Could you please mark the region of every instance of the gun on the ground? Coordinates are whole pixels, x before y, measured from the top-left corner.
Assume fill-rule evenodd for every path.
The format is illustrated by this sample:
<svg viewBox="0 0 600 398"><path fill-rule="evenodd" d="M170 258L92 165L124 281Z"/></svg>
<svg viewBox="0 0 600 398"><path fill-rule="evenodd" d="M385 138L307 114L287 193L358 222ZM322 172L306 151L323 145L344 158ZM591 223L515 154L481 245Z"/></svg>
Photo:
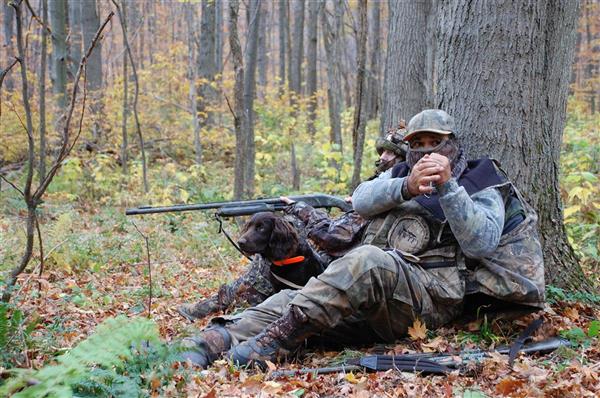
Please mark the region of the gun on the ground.
<svg viewBox="0 0 600 398"><path fill-rule="evenodd" d="M265 198L261 199L217 202L201 204L180 205L155 207L147 206L126 209L125 215L136 215L160 213L190 211L199 211L216 209L216 215L222 217L232 217L250 215L260 212L266 211L270 212L281 211L288 205L279 198ZM308 194L306 195L290 196L289 198L296 202L302 201L315 208L331 208L335 207L345 212L352 210L352 205L341 198L325 194Z"/></svg>
<svg viewBox="0 0 600 398"><path fill-rule="evenodd" d="M343 365L319 368L306 368L294 370L276 371L271 374L271 378L286 377L291 377L303 374L314 374L343 373L352 371L369 372L386 371L392 369L408 372L420 372L424 374L446 374L455 369L459 369L470 363L479 362L490 356L491 351L477 350L470 350L452 354L423 353L419 354L391 355L369 355L346 361ZM570 342L565 339L555 337L542 341L523 345L519 352L531 354L545 354L553 351L561 347L570 347ZM503 346L497 348L494 352L506 355L510 352L510 346Z"/></svg>

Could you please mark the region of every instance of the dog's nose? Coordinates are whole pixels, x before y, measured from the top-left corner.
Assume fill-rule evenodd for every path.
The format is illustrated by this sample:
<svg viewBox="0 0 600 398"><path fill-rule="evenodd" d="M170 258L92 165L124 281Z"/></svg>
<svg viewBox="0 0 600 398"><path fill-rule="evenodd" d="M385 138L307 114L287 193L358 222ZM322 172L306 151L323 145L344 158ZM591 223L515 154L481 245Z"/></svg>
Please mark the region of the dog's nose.
<svg viewBox="0 0 600 398"><path fill-rule="evenodd" d="M237 242L238 246L242 247L247 244L247 239L242 237L241 238L237 240Z"/></svg>

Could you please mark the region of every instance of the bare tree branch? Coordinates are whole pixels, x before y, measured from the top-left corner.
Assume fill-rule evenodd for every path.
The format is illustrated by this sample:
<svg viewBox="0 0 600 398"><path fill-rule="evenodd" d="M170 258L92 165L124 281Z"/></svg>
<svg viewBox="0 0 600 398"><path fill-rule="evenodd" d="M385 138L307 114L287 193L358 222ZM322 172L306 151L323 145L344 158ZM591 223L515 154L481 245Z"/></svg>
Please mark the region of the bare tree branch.
<svg viewBox="0 0 600 398"><path fill-rule="evenodd" d="M0 178L7 182L10 186L16 190L23 196L24 196L24 194L22 190L18 188L18 187L5 177L4 176L0 174Z"/></svg>
<svg viewBox="0 0 600 398"><path fill-rule="evenodd" d="M152 277L150 257L149 244L149 238L144 234L141 231L135 223L135 222L131 221L133 225L138 232L143 238L145 241L146 251L147 257L147 261L149 280L149 286L148 309L148 318L151 318L152 293Z"/></svg>
<svg viewBox="0 0 600 398"><path fill-rule="evenodd" d="M32 15L33 19L35 19L51 36L52 34L52 32L50 28L45 24L43 22L36 14L31 6L29 2L29 0L24 0L25 3L27 7Z"/></svg>

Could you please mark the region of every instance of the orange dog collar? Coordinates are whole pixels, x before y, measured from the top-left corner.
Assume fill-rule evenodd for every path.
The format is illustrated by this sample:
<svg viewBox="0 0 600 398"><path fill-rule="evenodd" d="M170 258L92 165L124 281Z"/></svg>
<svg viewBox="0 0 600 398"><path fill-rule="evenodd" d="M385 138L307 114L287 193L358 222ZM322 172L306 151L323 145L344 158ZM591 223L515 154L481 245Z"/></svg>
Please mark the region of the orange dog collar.
<svg viewBox="0 0 600 398"><path fill-rule="evenodd" d="M281 260L273 261L272 262L274 265L279 266L287 265L302 262L305 260L305 256L295 256L297 257L293 257Z"/></svg>

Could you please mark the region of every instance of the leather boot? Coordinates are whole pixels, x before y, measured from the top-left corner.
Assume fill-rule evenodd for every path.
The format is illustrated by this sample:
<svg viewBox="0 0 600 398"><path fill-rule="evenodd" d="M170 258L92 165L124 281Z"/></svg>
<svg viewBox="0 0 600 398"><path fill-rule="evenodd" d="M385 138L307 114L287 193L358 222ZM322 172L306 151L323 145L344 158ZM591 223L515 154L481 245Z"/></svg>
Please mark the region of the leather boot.
<svg viewBox="0 0 600 398"><path fill-rule="evenodd" d="M212 326L195 336L185 338L179 343L182 349L181 358L182 361L190 360L193 364L205 368L231 347L231 336L227 330L221 326Z"/></svg>
<svg viewBox="0 0 600 398"><path fill-rule="evenodd" d="M217 312L225 308L219 304L219 299L217 295L215 295L210 298L206 300L200 301L196 303L189 303L183 304L177 307L177 312L191 322L193 322L197 319L201 319L209 315Z"/></svg>
<svg viewBox="0 0 600 398"><path fill-rule="evenodd" d="M307 338L317 333L318 329L316 325L312 324L309 319L302 311L299 307L292 305L280 318L269 325L259 334L248 340L231 348L227 354L228 357L232 359L233 363L240 365L246 365L252 363L263 366L265 360L274 361L279 357L285 356L296 350L304 341Z"/></svg>

